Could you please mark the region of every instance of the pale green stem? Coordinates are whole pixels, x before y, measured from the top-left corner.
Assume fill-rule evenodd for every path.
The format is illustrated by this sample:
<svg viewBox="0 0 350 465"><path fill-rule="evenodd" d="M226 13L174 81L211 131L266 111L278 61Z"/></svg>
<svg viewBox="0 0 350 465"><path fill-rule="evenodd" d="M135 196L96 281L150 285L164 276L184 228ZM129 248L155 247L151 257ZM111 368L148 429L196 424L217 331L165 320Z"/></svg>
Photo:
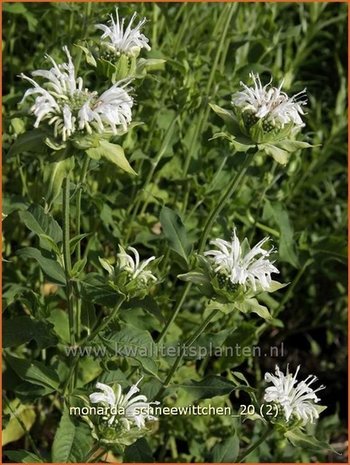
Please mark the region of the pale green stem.
<svg viewBox="0 0 350 465"><path fill-rule="evenodd" d="M146 198L140 213L143 214L145 211L152 193L151 191L147 192L149 185L153 178L155 172L166 150L169 140L174 129L175 124L178 118L174 118L166 131L163 142L155 160L152 164L152 167L146 179L146 181L143 187L143 190L146 195ZM137 213L138 206L136 210Z"/></svg>
<svg viewBox="0 0 350 465"><path fill-rule="evenodd" d="M199 247L199 253L202 253L204 250L208 236L214 223L226 204L227 199L231 198L231 197L238 187L248 168L253 159L257 149L250 149L247 153L244 161L241 167L227 188L223 193L214 207L211 211L208 217L200 240Z"/></svg>
<svg viewBox="0 0 350 465"><path fill-rule="evenodd" d="M225 25L222 32L220 42L213 63L205 92L206 99L209 96L212 86L219 61L221 55L223 50L228 30L232 17L234 9L232 5L227 5L223 10L222 14L219 21L225 20ZM184 166L184 176L186 176L189 168L195 145L196 144L203 125L207 118L208 112L207 105L202 108L198 116L197 121L195 128L194 134L193 134L190 147L188 151Z"/></svg>
<svg viewBox="0 0 350 465"><path fill-rule="evenodd" d="M188 281L183 289L180 299L165 326L159 336L157 340L158 343L162 341L166 334L169 328L175 319L176 319L177 315L182 307L182 306L186 299L188 293L191 287L191 283L189 282Z"/></svg>
<svg viewBox="0 0 350 465"><path fill-rule="evenodd" d="M66 283L66 290L68 309L69 324L70 342L72 346L75 345L75 320L74 315L73 294L73 290L71 280L71 266L70 241L70 184L69 173L63 182L63 194L62 198L63 218L63 253Z"/></svg>
<svg viewBox="0 0 350 465"><path fill-rule="evenodd" d="M116 316L121 306L125 300L125 296L120 296L116 305L112 312L102 321L100 325L99 325L93 330L91 334L86 337L81 343L80 345L82 345L93 340L99 332L103 331L108 325Z"/></svg>
<svg viewBox="0 0 350 465"><path fill-rule="evenodd" d="M76 234L80 236L81 224L81 200L83 187L86 180L87 173L89 165L90 159L86 156L84 160L83 166L80 179L80 184L77 191L76 202ZM79 296L76 303L76 328L77 333L76 335L78 341L80 339L81 327L81 306L82 302ZM76 256L76 260L79 261L81 260L81 242L79 241L77 245ZM79 288L80 288L78 283L77 288L78 292L76 293L80 296Z"/></svg>
<svg viewBox="0 0 350 465"><path fill-rule="evenodd" d="M272 432L273 430L268 427L260 438L254 443L237 459L237 463L240 463L250 454L264 442Z"/></svg>
<svg viewBox="0 0 350 465"><path fill-rule="evenodd" d="M4 395L4 399L5 403L14 416L24 432L26 437L28 440L32 448L34 453L41 459L43 460L43 459L39 451L36 446L34 441L21 418L18 416L11 406L10 402L7 397L8 396Z"/></svg>
<svg viewBox="0 0 350 465"><path fill-rule="evenodd" d="M200 242L199 249L199 253L202 253L204 249L208 235L213 224L225 205L228 199L231 197L238 187L240 182L244 176L256 152L255 150L252 150L247 153L246 157L241 167L226 190L222 195L219 200L214 206L209 214ZM162 341L172 323L173 323L182 307L191 288L192 283L188 282L183 289L182 293L176 306L165 326L159 336L158 342Z"/></svg>

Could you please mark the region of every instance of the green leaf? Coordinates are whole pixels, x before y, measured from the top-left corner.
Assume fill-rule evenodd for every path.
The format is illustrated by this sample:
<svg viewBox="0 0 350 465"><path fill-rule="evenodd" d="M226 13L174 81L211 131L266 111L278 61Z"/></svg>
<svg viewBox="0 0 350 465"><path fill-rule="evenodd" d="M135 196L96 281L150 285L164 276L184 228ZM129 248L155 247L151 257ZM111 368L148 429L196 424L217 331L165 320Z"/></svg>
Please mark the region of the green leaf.
<svg viewBox="0 0 350 465"><path fill-rule="evenodd" d="M98 147L94 148L90 148L85 151L91 158L95 159L99 159L102 157L113 163L123 170L130 174L137 175L137 174L130 165L124 154L124 149L119 145L113 144L105 140L100 140Z"/></svg>
<svg viewBox="0 0 350 465"><path fill-rule="evenodd" d="M293 446L308 449L314 450L325 451L331 450L334 452L336 452L327 442L318 440L316 437L306 434L302 430L298 429L294 429L286 432L284 435L291 443Z"/></svg>
<svg viewBox="0 0 350 465"><path fill-rule="evenodd" d="M108 283L105 278L101 276L96 273L90 273L84 277L84 279L80 280L81 285L84 299L92 303L96 303L101 305L105 305L108 307L114 307L116 304L120 296Z"/></svg>
<svg viewBox="0 0 350 465"><path fill-rule="evenodd" d="M32 204L27 210L19 212L20 219L26 226L29 230L42 237L43 246L47 245L43 239L48 236L56 243L62 242L62 238L63 234L60 226L54 218L50 214L46 213L44 209L40 205L36 205ZM47 249L51 251L51 246Z"/></svg>
<svg viewBox="0 0 350 465"><path fill-rule="evenodd" d="M41 252L37 249L32 247L27 247L17 251L17 255L18 255L24 258L28 258L35 259L39 264L44 273L54 282L62 285L66 283L65 274L63 269L57 261L44 257Z"/></svg>
<svg viewBox="0 0 350 465"><path fill-rule="evenodd" d="M312 145L306 142L294 140L284 139L286 140L279 141L277 145L281 148L288 151L289 152L293 152L299 149L316 147L314 146L316 145Z"/></svg>
<svg viewBox="0 0 350 465"><path fill-rule="evenodd" d="M87 262L87 258L85 256L84 258L76 262L73 267L71 271L71 274L72 278L78 278L81 273L83 272Z"/></svg>
<svg viewBox="0 0 350 465"><path fill-rule="evenodd" d="M209 103L209 105L212 109L225 123L230 133L236 136L238 135L242 135L242 131L241 130L237 119L233 112L225 109L217 105Z"/></svg>
<svg viewBox="0 0 350 465"><path fill-rule="evenodd" d="M146 439L144 438L140 438L133 444L127 447L123 459L123 463L154 463L155 460L152 454L152 451Z"/></svg>
<svg viewBox="0 0 350 465"><path fill-rule="evenodd" d="M266 292L271 293L276 292L276 291L281 289L289 285L289 283L281 283L277 281L272 280L269 287L266 291Z"/></svg>
<svg viewBox="0 0 350 465"><path fill-rule="evenodd" d="M70 239L69 243L71 255L75 252L76 247L83 239L92 235L92 233L84 233L75 236Z"/></svg>
<svg viewBox="0 0 350 465"><path fill-rule="evenodd" d="M282 165L286 165L288 161L291 153L275 145L269 144L265 143L267 144L262 144L258 146L260 150L265 151L268 155L272 156L274 160L278 163Z"/></svg>
<svg viewBox="0 0 350 465"><path fill-rule="evenodd" d="M31 131L27 131L24 133L19 135L8 151L7 157L12 157L25 151L32 152L36 152L43 151L43 140L46 136L46 133L39 129L35 129Z"/></svg>
<svg viewBox="0 0 350 465"><path fill-rule="evenodd" d="M54 163L50 163L45 165L44 170L44 181L47 185L47 190L45 196L45 198L49 205L49 209L51 206L61 193L62 185L63 181L69 174L73 170L75 162L74 157L69 157Z"/></svg>
<svg viewBox="0 0 350 465"><path fill-rule="evenodd" d="M163 230L164 234L167 239L169 243L170 248L182 257L188 264L188 256L191 250L191 245L188 240L185 228L181 219L179 215L175 212L169 208L164 206L160 213L160 220Z"/></svg>
<svg viewBox="0 0 350 465"><path fill-rule="evenodd" d="M60 382L58 376L54 370L46 366L41 362L35 361L31 361L12 356L7 354L5 358L6 361L21 379L35 385L43 386L50 392L59 390L59 386Z"/></svg>
<svg viewBox="0 0 350 465"><path fill-rule="evenodd" d="M25 450L6 450L7 451L4 451L5 455L10 459L10 461L17 463L43 463L43 459L42 461L35 453L29 452Z"/></svg>
<svg viewBox="0 0 350 465"><path fill-rule="evenodd" d="M191 402L202 399L211 398L217 396L227 395L237 388L232 382L222 377L212 375L200 381L192 381L188 384L179 384L175 386L171 386L170 388L180 388L185 390L188 394Z"/></svg>
<svg viewBox="0 0 350 465"><path fill-rule="evenodd" d="M271 314L269 312L268 308L260 304L257 300L258 299L253 298L247 299L247 298L241 303L239 303L235 304L239 311L246 313L253 312L257 314L266 320L271 320L272 318Z"/></svg>
<svg viewBox="0 0 350 465"><path fill-rule="evenodd" d="M29 431L34 423L36 417L33 405L24 404L17 399L15 399L10 402L10 409L7 405L3 412L10 415L10 418L6 426L2 432L2 444L3 446L7 444L18 440L24 436L25 432L20 422L23 423L27 431ZM20 421L19 423L18 418Z"/></svg>
<svg viewBox="0 0 350 465"><path fill-rule="evenodd" d="M191 347L191 355L185 357L185 359L199 359L205 357L210 351L214 351L218 348L222 347L228 337L233 334L237 328L233 327L226 329L216 332L218 333L203 333ZM192 357L192 352L194 354Z"/></svg>
<svg viewBox="0 0 350 465"><path fill-rule="evenodd" d="M32 340L36 341L39 349L41 349L56 345L59 339L52 333L53 325L44 321L35 320L27 316L20 316L9 319L3 320L3 347L15 347Z"/></svg>
<svg viewBox="0 0 350 465"><path fill-rule="evenodd" d="M61 309L57 308L52 310L49 317L46 319L53 324L54 329L55 333L59 336L61 340L67 343L71 342L70 341L69 324L68 316L67 312ZM85 303L82 310L84 313L85 307Z"/></svg>
<svg viewBox="0 0 350 465"><path fill-rule="evenodd" d="M90 429L88 425L82 422L78 423L70 416L67 408L65 408L58 428L55 435L52 447L52 462L57 463L83 463L92 447L93 441Z"/></svg>
<svg viewBox="0 0 350 465"><path fill-rule="evenodd" d="M222 441L214 446L212 453L211 461L215 463L232 463L236 462L239 452L239 437L235 431L234 435Z"/></svg>
<svg viewBox="0 0 350 465"><path fill-rule="evenodd" d="M13 355L6 354L5 359L8 364L21 379L37 386L41 386L51 391L58 390L59 386L59 380L58 376L54 370L48 367L41 362L28 360L12 356Z"/></svg>
<svg viewBox="0 0 350 465"><path fill-rule="evenodd" d="M79 48L84 52L86 61L89 65L96 67L97 65L96 61L90 50L88 48L78 44L75 44L75 46Z"/></svg>
<svg viewBox="0 0 350 465"><path fill-rule="evenodd" d="M187 273L181 274L176 277L181 280L187 282L192 282L196 284L204 285L209 283L210 281L208 277L208 276L201 272L193 271Z"/></svg>
<svg viewBox="0 0 350 465"><path fill-rule="evenodd" d="M279 253L280 259L291 264L293 266L297 268L299 267L299 261L295 251L294 231L287 211L281 202L271 202L266 199L263 212L263 219L272 221L273 225L277 226L280 232Z"/></svg>
<svg viewBox="0 0 350 465"><path fill-rule="evenodd" d="M149 332L145 330L140 329L126 323L119 332L114 332L103 339L115 355L129 357L136 360L145 371L155 376L157 376L158 367L154 359L156 355L156 346Z"/></svg>

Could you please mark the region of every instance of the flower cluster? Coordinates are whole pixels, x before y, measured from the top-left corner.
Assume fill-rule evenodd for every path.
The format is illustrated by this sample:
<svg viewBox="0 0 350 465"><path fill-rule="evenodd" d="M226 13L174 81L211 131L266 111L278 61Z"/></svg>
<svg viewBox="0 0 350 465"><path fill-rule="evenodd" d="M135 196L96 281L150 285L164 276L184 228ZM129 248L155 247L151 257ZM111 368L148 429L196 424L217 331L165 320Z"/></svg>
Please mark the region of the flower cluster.
<svg viewBox="0 0 350 465"><path fill-rule="evenodd" d="M116 19L114 20L113 15L110 15L110 25L98 24L94 27L103 31L101 46L106 48L106 50L111 52L118 56L121 54L135 56L139 54L140 49L144 48L149 51L152 48L148 45L149 40L145 35L141 33L141 27L146 23L146 18L144 18L132 29L132 25L136 17L136 13L134 13L127 27L124 29L125 18L119 19L118 8L116 8ZM109 42L103 39L109 38Z"/></svg>
<svg viewBox="0 0 350 465"><path fill-rule="evenodd" d="M250 73L254 86L250 87L241 82L244 89L234 94L232 98L232 103L235 108L240 110L245 117L246 127L252 126L260 120L263 122L263 128L267 131L271 130L275 127L282 128L287 124L291 124L300 127L305 126L300 115L304 115L302 106L307 104L305 89L290 98L282 89L283 81L278 88L271 86L271 81L263 87L258 74Z"/></svg>
<svg viewBox="0 0 350 465"><path fill-rule="evenodd" d="M135 396L140 390L138 386L142 378L136 384L132 386L126 394L123 394L121 385L117 384L113 388L103 383L97 383L96 387L99 391L90 394L89 399L91 404L98 404L108 409L106 415L99 417L84 417L92 429L92 433L94 437L102 442L116 445L125 446L132 444L139 438L144 436L149 430L150 423L154 422L158 419L152 415L152 405L158 405L159 401L149 402L146 396L140 394Z"/></svg>
<svg viewBox="0 0 350 465"><path fill-rule="evenodd" d="M101 258L99 259L102 266L108 273L111 279L110 283L116 290L130 297L144 297L147 293L150 287L157 281L157 277L153 273L150 268L150 263L157 259L154 255L144 261L140 260L140 255L136 248L132 247L128 247L128 249L133 255L127 253L125 249L121 246L119 246L119 252L117 255L117 265L113 266L106 260Z"/></svg>
<svg viewBox="0 0 350 465"><path fill-rule="evenodd" d="M128 92L128 81L118 82L100 95L95 91L90 91L84 87L83 79L77 76L71 56L66 45L63 49L67 57L67 63L57 64L52 57L46 56L52 62L52 68L48 70L37 70L32 72L32 77L39 77L46 80L44 87L40 85L33 79L21 73L21 77L29 82L34 86L25 92L22 102L30 95L36 95L34 103L29 111L37 118L33 126L37 128L42 121L46 120L49 126L53 125L55 138L60 137L65 141L78 131L84 134L84 132L91 134L93 130L100 132L112 131L115 135L119 127L126 129L132 118L131 109L134 101Z"/></svg>
<svg viewBox="0 0 350 465"><path fill-rule="evenodd" d="M219 280L223 283L228 283L234 286L241 285L245 289L250 288L254 291L259 289L264 290L269 290L272 281L271 274L280 272L278 270L269 259L269 257L273 249L265 250L262 246L270 239L267 237L263 239L250 250L246 240L241 246L241 244L234 229L231 243L219 238L211 241L211 244L217 247L217 250L209 250L203 254L209 258L214 272L218 274Z"/></svg>
<svg viewBox="0 0 350 465"><path fill-rule="evenodd" d="M146 267L157 257L153 256L143 261L140 261L140 257L138 251L133 247L127 247L133 253L134 257L129 254L119 245L120 251L118 255L119 262L119 266L120 270L127 272L129 276L130 280L138 280L141 284L147 285L151 281L157 281L157 279L148 268Z"/></svg>
<svg viewBox="0 0 350 465"><path fill-rule="evenodd" d="M282 409L286 423L294 420L301 421L304 426L307 423L313 423L319 416L319 410L323 408L316 405L320 400L315 393L325 388L321 386L316 389L309 387L318 379L314 376L310 375L305 380L298 382L297 377L300 367L298 367L294 375L290 373L288 367L285 375L281 370L276 366L274 375L270 373L265 373L265 381L273 385L265 389L264 401L275 404Z"/></svg>

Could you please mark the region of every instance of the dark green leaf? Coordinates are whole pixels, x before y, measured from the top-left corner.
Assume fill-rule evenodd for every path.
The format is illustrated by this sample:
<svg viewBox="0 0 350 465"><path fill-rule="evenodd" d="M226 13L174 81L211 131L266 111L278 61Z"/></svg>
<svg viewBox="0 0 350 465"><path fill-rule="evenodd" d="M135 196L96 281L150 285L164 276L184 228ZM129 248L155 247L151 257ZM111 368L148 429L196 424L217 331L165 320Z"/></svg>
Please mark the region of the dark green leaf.
<svg viewBox="0 0 350 465"><path fill-rule="evenodd" d="M41 252L37 249L32 247L27 247L17 251L17 255L22 256L20 257L26 258L35 259L39 264L44 273L49 277L52 281L62 285L66 283L66 280L64 271L57 261L44 257Z"/></svg>
<svg viewBox="0 0 350 465"><path fill-rule="evenodd" d="M10 459L10 461L17 463L43 463L43 459L42 461L35 453L29 452L25 450L15 450L11 451L7 450L8 451L4 451L5 455Z"/></svg>
<svg viewBox="0 0 350 465"><path fill-rule="evenodd" d="M30 341L34 339L37 343L39 350L48 347L53 346L58 343L58 339L52 332L53 325L44 321L35 320L27 316L22 316L4 320L3 325L3 347L14 347Z"/></svg>
<svg viewBox="0 0 350 465"><path fill-rule="evenodd" d="M212 451L211 461L215 463L232 463L236 462L239 452L239 439L236 433L230 437L215 445Z"/></svg>
<svg viewBox="0 0 350 465"><path fill-rule="evenodd" d="M81 422L79 423L69 415L69 411L65 408L58 428L56 432L52 447L52 462L69 463L80 463L84 462L93 444L93 440L91 435L91 431L88 425Z"/></svg>
<svg viewBox="0 0 350 465"><path fill-rule="evenodd" d="M191 245L188 240L185 228L181 219L179 215L175 212L169 208L164 206L161 211L160 216L160 220L163 230L164 234L167 239L169 243L169 247L177 253L188 262L188 256L191 250Z"/></svg>
<svg viewBox="0 0 350 465"><path fill-rule="evenodd" d="M59 387L59 378L54 370L46 366L42 363L37 361L31 361L12 356L7 354L5 358L7 363L8 363L20 378L31 383L32 384L42 386L52 391L57 391Z"/></svg>

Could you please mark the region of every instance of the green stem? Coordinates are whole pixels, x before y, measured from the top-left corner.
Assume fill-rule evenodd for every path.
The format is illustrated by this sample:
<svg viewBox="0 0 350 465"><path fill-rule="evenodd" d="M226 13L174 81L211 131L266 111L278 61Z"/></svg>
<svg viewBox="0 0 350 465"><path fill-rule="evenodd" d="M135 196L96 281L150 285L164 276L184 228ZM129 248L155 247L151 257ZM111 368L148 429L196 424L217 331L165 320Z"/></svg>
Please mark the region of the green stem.
<svg viewBox="0 0 350 465"><path fill-rule="evenodd" d="M248 150L246 157L241 167L219 199L218 201L212 209L208 217L200 240L199 247L199 253L202 253L205 247L208 236L213 225L218 216L226 205L226 201L231 197L238 187L248 168L256 152L256 148Z"/></svg>
<svg viewBox="0 0 350 465"><path fill-rule="evenodd" d="M254 443L238 458L237 463L239 463L243 462L244 459L258 447L263 443L272 432L273 430L268 427L265 431L263 435Z"/></svg>
<svg viewBox="0 0 350 465"><path fill-rule="evenodd" d="M156 343L160 343L164 338L169 328L177 316L182 307L182 306L186 299L188 293L191 287L192 283L188 282L183 289L180 299L165 326L159 336Z"/></svg>
<svg viewBox="0 0 350 465"><path fill-rule="evenodd" d="M84 463L88 463L99 449L101 448L101 445L98 443L96 443L91 449L86 456L84 460ZM104 450L102 451L104 452L98 455L99 457L103 455L106 451Z"/></svg>
<svg viewBox="0 0 350 465"><path fill-rule="evenodd" d="M70 241L70 184L69 173L63 182L63 229L63 252L64 264L66 280L66 290L68 309L69 323L70 341L71 345L75 345L75 324L74 317L73 294L73 290L71 280L71 266Z"/></svg>
<svg viewBox="0 0 350 465"><path fill-rule="evenodd" d="M202 107L197 119L197 123L195 129L184 165L184 176L187 175L191 160L194 150L195 145L200 134L202 130L203 125L207 118L208 114L208 110L207 99L210 94L214 79L217 69L220 57L222 53L228 31L229 26L231 21L234 9L232 5L227 5L223 10L219 21L225 21L222 34L215 56L213 63L205 92L205 97L204 101L205 107Z"/></svg>
<svg viewBox="0 0 350 465"><path fill-rule="evenodd" d="M220 311L215 308L209 315L202 323L198 328L194 334L186 341L181 349L181 351L170 370L165 380L161 389L157 393L156 397L159 397L163 393L170 382L174 374L181 362L185 353L185 350L191 347L198 338L203 332L206 328L210 322L216 315Z"/></svg>
<svg viewBox="0 0 350 465"><path fill-rule="evenodd" d="M85 183L89 165L90 161L90 157L85 156L84 161L80 178L80 183L77 191L76 202L76 234L80 236L81 224L81 200L83 187ZM82 302L79 296L76 303L76 336L78 341L80 339L81 327L81 306ZM81 242L79 241L77 245L76 258L77 262L81 260ZM77 286L77 295L80 296L79 287L79 283Z"/></svg>
<svg viewBox="0 0 350 465"><path fill-rule="evenodd" d="M238 187L248 168L256 152L255 150L250 150L247 154L243 164L230 184L219 200L214 206L209 215L201 238L200 240L199 253L202 253L204 249L208 235L213 224L225 205L227 200L231 197ZM165 326L159 336L157 342L161 342L164 338L169 328L176 318L192 286L192 282L188 282L183 289L182 293L176 306Z"/></svg>
<svg viewBox="0 0 350 465"><path fill-rule="evenodd" d="M165 133L163 141L155 160L152 164L151 170L149 172L144 185L143 190L146 195L146 197L140 213L142 215L145 211L148 205L150 198L152 194L152 191L147 192L148 187L152 180L154 176L156 170L164 154L165 153L174 130L175 125L178 119L178 116L172 120L167 129ZM137 211L139 206L137 208L135 207L137 213Z"/></svg>
<svg viewBox="0 0 350 465"><path fill-rule="evenodd" d="M34 453L41 459L43 460L43 459L39 451L36 446L34 441L21 418L18 416L11 406L10 402L7 397L8 396L4 395L4 399L5 403L21 427L24 432L26 437L30 444L32 448Z"/></svg>
<svg viewBox="0 0 350 465"><path fill-rule="evenodd" d="M113 319L114 319L118 312L125 299L124 295L119 297L117 304L110 314L102 321L100 325L99 325L82 341L80 345L82 345L93 340L99 332L103 331Z"/></svg>

